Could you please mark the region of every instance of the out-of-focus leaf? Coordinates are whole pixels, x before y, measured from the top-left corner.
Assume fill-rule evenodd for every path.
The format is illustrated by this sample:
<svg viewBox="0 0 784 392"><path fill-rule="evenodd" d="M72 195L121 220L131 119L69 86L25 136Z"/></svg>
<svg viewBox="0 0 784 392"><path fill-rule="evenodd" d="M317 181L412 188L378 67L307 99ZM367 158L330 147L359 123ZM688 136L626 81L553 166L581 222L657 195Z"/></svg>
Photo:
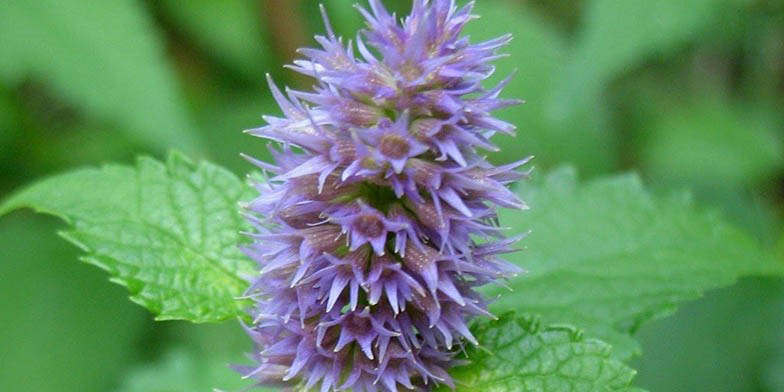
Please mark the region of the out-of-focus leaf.
<svg viewBox="0 0 784 392"><path fill-rule="evenodd" d="M770 388L771 392L784 392L784 353L776 361L768 370L766 375L767 379L767 386Z"/></svg>
<svg viewBox="0 0 784 392"><path fill-rule="evenodd" d="M85 265L71 262L76 256L76 250L57 238L54 232L57 226L53 219L19 213L0 221L0 311L4 315L0 328L0 378L3 391L103 392L112 386L123 370L137 358L139 341L144 337L149 322L145 311L129 302L124 290L103 280L101 272Z"/></svg>
<svg viewBox="0 0 784 392"><path fill-rule="evenodd" d="M764 388L766 372L771 365L777 344L784 345L784 283L779 279L748 278L740 280L737 285L708 293L703 299L684 305L674 316L642 327L637 335L643 346L644 354L635 360L633 366L640 371L635 383L652 391L683 392L703 391L718 392L744 392L777 391Z"/></svg>
<svg viewBox="0 0 784 392"><path fill-rule="evenodd" d="M614 136L605 126L605 110L598 101L583 106L568 116L552 116L552 95L562 76L568 53L565 40L561 33L545 23L542 18L530 9L521 5L497 0L478 1L475 12L482 18L467 25L467 32L475 43L511 32L514 37L512 43L503 51L511 57L498 61L495 82L517 70L516 74L504 92L505 97L525 99L526 103L500 112L498 116L518 126L516 139L500 136L494 140L503 147L500 153L490 155L493 160L506 162L532 154L537 156L537 165L548 166L568 162L576 163L585 174L595 174L609 170L615 163Z"/></svg>
<svg viewBox="0 0 784 392"><path fill-rule="evenodd" d="M344 0L332 0L334 1L324 2L330 20L336 34L343 37L345 41L354 39L360 29L366 28L365 20L353 5L357 5L368 8L368 1ZM412 2L409 0L385 0L383 3L390 12L394 12L398 15L407 15L410 11ZM319 25L318 31L323 31L323 27Z"/></svg>
<svg viewBox="0 0 784 392"><path fill-rule="evenodd" d="M781 215L775 199L768 197L757 187L772 184L782 167L782 140L778 131L784 118L774 109L776 105L768 99L756 99L749 101L728 98L714 88L684 89L680 86L687 82L682 75L673 75L661 70L644 72L614 91L619 108L617 116L619 129L624 129L625 137L624 160L630 165L641 168L652 188L667 189L689 187L699 204L719 208L730 221L751 234L765 245L775 244L781 230Z"/></svg>
<svg viewBox="0 0 784 392"><path fill-rule="evenodd" d="M176 348L168 352L158 361L141 366L128 374L117 392L188 392L221 390L222 391L234 391L246 388L253 383L242 379L240 374L230 369L228 364L236 358L230 357L212 357L183 348ZM269 389L262 388L253 390L273 392Z"/></svg>
<svg viewBox="0 0 784 392"><path fill-rule="evenodd" d="M680 302L698 297L706 290L729 285L743 274L781 273L782 267L748 238L713 214L696 211L686 197L656 198L647 193L636 176L626 175L578 184L574 170L562 169L550 174L538 185L521 184L521 195L532 207L530 213L502 211L501 222L518 230L532 229L532 234L522 242L528 249L511 255L509 259L531 272L510 282L514 293L502 293L495 309L513 309L532 314L541 314L546 323L566 322L584 328L589 335L598 337L612 344L624 358L638 352L638 343L628 335L646 322L672 313Z"/></svg>
<svg viewBox="0 0 784 392"><path fill-rule="evenodd" d="M226 0L222 1L204 0L168 0L160 2L160 6L176 25L195 40L208 54L213 55L220 61L245 77L252 80L262 80L265 73L271 66L271 51L265 36L265 32L261 25L263 8L260 2L253 0Z"/></svg>
<svg viewBox="0 0 784 392"><path fill-rule="evenodd" d="M269 159L270 155L267 147L268 141L251 136L243 131L261 126L265 122L261 119L261 115L279 115L280 110L265 88L252 94L217 95L217 98L203 104L198 111L198 119L203 137L212 147L210 152L216 163L238 173L246 173L256 168L240 156L241 152L260 159Z"/></svg>
<svg viewBox="0 0 784 392"><path fill-rule="evenodd" d="M200 142L193 131L157 34L140 2L125 0L86 2L75 0L42 0L38 1L8 0L0 2L0 13L4 21L0 25L0 60L0 81L10 85L16 85L27 75L50 86L64 99L90 115L122 124L119 128L130 131L132 137L160 151L173 147L192 151L201 149Z"/></svg>
<svg viewBox="0 0 784 392"><path fill-rule="evenodd" d="M353 40L360 29L365 27L364 20L361 15L352 5L355 4L366 5L350 0L337 0L339 1L324 2L326 7L329 19L337 35L343 37L344 41L349 39Z"/></svg>
<svg viewBox="0 0 784 392"><path fill-rule="evenodd" d="M140 158L136 167L113 165L97 169L82 169L44 180L18 192L0 206L0 215L17 208L28 207L63 218L74 227L63 236L87 252L84 260L108 271L112 276L111 280L128 287L132 300L148 308L161 319L182 319L197 322L217 321L242 315L246 302L235 299L248 287L245 278L255 271L254 263L244 256L237 247L245 222L238 210L238 202L247 196L248 189L230 172L208 163L196 165L174 152L165 164L149 158Z"/></svg>
<svg viewBox="0 0 784 392"><path fill-rule="evenodd" d="M89 122L81 122L77 124L61 128L50 129L46 128L34 129L26 129L26 134L17 138L16 144L28 143L28 149L23 153L16 153L15 159L29 159L24 169L29 170L30 177L42 175L67 168L78 167L99 162L115 161L128 162L132 161L140 148L138 144L128 138L126 134L117 134L105 128L105 124ZM27 181L30 179L21 179Z"/></svg>
<svg viewBox="0 0 784 392"><path fill-rule="evenodd" d="M640 391L630 386L636 372L622 363L612 358L610 345L596 339L585 339L580 331L572 327L564 326L543 327L537 319L526 317L516 317L512 314L506 314L496 321L490 321L479 324L472 330L482 347L469 347L465 356L469 363L464 366L457 367L450 372L455 379L458 392L478 391L495 392L517 392L636 391Z"/></svg>
<svg viewBox="0 0 784 392"><path fill-rule="evenodd" d="M784 145L774 115L757 106L733 105L718 98L700 97L691 102L684 103L672 110L660 113L658 117L651 120L640 137L639 154L642 165L646 172L656 177L675 181L732 187L754 184L762 180L773 178L784 165Z"/></svg>
<svg viewBox="0 0 784 392"><path fill-rule="evenodd" d="M650 59L659 58L699 38L708 32L725 29L730 23L721 16L737 14L726 10L740 2L736 0L659 0L655 1L639 0L593 0L588 2L582 27L576 35L577 39L568 67L557 87L559 92L551 97L555 116L567 116L600 99L602 90L611 79Z"/></svg>
<svg viewBox="0 0 784 392"><path fill-rule="evenodd" d="M6 145L12 137L15 132L13 128L17 126L17 115L11 98L4 89L0 88L0 146ZM0 151L0 156L2 156L4 151Z"/></svg>

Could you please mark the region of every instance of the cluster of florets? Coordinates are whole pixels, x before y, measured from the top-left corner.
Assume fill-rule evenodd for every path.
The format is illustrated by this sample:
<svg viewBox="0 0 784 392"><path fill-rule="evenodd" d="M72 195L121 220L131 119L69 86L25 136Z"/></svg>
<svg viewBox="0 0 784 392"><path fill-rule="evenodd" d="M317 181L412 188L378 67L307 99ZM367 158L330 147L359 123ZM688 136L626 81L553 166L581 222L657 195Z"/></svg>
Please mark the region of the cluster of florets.
<svg viewBox="0 0 784 392"><path fill-rule="evenodd" d="M285 95L270 81L271 91L286 117L264 117L268 125L247 131L253 135L280 142L272 151L275 164L250 159L272 177L256 184L260 195L247 205L256 231L246 252L260 263L261 273L247 292L256 304L248 331L256 343L256 365L242 371L266 385L297 386L305 389L366 391L431 388L439 384L453 385L447 369L455 364L455 354L466 341L477 344L466 323L475 315L489 315L486 301L474 288L516 275L520 271L498 256L511 251L516 238L505 238L499 231L495 206L523 209L525 205L505 185L527 175L514 170L525 161L495 168L476 149L498 150L488 139L496 132L513 134L515 127L490 115L491 111L519 103L498 97L505 82L489 90L481 85L495 71L490 62L500 57L496 51L510 40L510 35L473 45L459 33L473 17L471 4L459 9L452 0L414 0L411 14L400 22L376 0L369 0L370 10L359 8L369 27L351 44L336 37L325 17L327 36L315 37L322 48L300 50L306 58L289 67L318 81L313 92L287 90Z"/></svg>

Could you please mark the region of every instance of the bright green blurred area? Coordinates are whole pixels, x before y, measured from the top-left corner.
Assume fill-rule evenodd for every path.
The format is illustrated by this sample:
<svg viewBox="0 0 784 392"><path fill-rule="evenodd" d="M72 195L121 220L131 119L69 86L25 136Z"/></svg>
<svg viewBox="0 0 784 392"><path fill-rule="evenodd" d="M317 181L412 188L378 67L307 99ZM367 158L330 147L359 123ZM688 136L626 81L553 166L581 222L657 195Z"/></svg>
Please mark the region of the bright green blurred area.
<svg viewBox="0 0 784 392"><path fill-rule="evenodd" d="M784 249L782 234L784 191L784 1L770 0L479 0L477 11L482 17L467 28L475 41L510 32L516 37L498 66L496 81L518 70L505 94L528 102L500 114L520 128L516 139L498 138L504 150L490 158L500 162L535 154L537 171L562 163L574 163L585 177L637 169L655 189L691 188L702 205L717 209L768 247ZM139 153L161 157L167 148L177 148L244 173L250 169L238 153L265 156L265 143L240 132L262 124L261 114L279 114L262 79L269 71L281 85L308 88L310 82L280 67L293 59L295 47L313 44L312 35L323 31L315 0L142 1L0 0L0 197L33 179L78 166L113 161L128 162ZM0 391L133 392L211 391L212 386L235 392L245 384L223 365L242 362L250 346L236 323L208 326L153 322L150 314L127 300L125 290L108 282L104 273L78 261L78 252L53 234L63 224L22 211L0 221ZM638 385L654 391L784 391L784 285L760 279L745 281L682 308L676 316L640 330L646 354L634 364L640 372ZM324 0L337 30L349 39L361 24L350 0ZM389 6L405 13L408 0L386 0Z"/></svg>

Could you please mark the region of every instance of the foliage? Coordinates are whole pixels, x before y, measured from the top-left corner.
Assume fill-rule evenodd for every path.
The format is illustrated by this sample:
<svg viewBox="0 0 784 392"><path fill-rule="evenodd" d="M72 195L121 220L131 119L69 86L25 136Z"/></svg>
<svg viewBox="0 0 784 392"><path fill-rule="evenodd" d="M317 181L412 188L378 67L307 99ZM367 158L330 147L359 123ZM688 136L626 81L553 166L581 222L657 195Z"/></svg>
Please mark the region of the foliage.
<svg viewBox="0 0 784 392"><path fill-rule="evenodd" d="M585 339L580 331L571 327L557 326L542 327L539 320L531 318L518 318L511 314L505 314L498 320L482 323L474 328L477 339L483 344L479 347L469 349L465 355L470 365L459 367L453 372L458 386L457 391L536 391L632 391L637 389L629 386L636 372L610 356L610 345L597 340Z"/></svg>
<svg viewBox="0 0 784 392"><path fill-rule="evenodd" d="M150 309L160 320L185 319L197 322L216 321L241 315L245 304L237 299L247 287L246 277L254 272L253 263L244 257L239 249L240 231L246 226L237 205L247 190L237 178L227 171L207 163L196 165L180 154L172 153L165 164L149 158L139 158L136 167L109 165L99 169L83 169L51 178L20 191L0 206L0 214L23 206L60 217L73 227L61 235L87 253L82 259L109 272L113 281L128 287L132 300Z"/></svg>
<svg viewBox="0 0 784 392"><path fill-rule="evenodd" d="M195 0L185 1L167 0L160 3L165 13L182 32L193 39L202 50L250 80L257 82L263 80L264 68L271 67L270 60L266 53L270 51L269 41L265 39L265 32L258 16L263 11L257 2L246 0L233 0L217 2L208 0Z"/></svg>
<svg viewBox="0 0 784 392"><path fill-rule="evenodd" d="M496 163L536 154L536 180L516 187L533 208L528 212L504 211L500 221L514 232L532 231L512 259L529 273L509 283L513 291L497 289L496 314L515 309L518 315L479 323L473 329L483 346L465 348L471 365L453 370L462 387L503 391L538 383L546 390L629 390L634 368L640 370L633 383L653 391L784 391L781 319L784 292L776 278L735 279L750 275L781 275L782 255L766 249L782 237L782 201L784 70L784 3L773 1L713 0L546 1L480 0L475 8L481 19L469 25L473 41L509 32L515 35L508 58L500 60L495 81L517 70L504 96L524 98L527 104L504 110L502 117L518 126L518 138L494 138L503 151L488 156ZM71 170L76 167L128 161L141 152L159 157L171 147L210 159L237 174L250 171L239 152L264 157L264 146L250 141L241 131L261 124L260 114L275 114L261 77L268 71L292 86L303 82L280 68L288 46L313 44L289 40L323 32L315 5L297 0L301 23L268 23L267 11L275 2L236 0L223 2L114 0L103 2L9 0L0 2L0 201L0 215L27 206L66 219L64 237L82 247L85 260L108 271L112 281L127 285L133 300L152 310L159 318L215 322L243 315L244 279L256 269L233 244L241 241L242 220L236 206L247 189L235 175L210 163L195 164L177 153L163 162L141 157L135 164ZM250 349L239 331L209 333L211 325L155 324L87 266L70 263L78 253L54 238L55 221L18 211L0 220L1 308L11 318L0 329L0 377L11 390L106 391L180 391L240 388L243 384L224 364L245 362L239 353ZM337 31L350 39L361 25L352 0L325 1ZM597 363L617 382L587 386L558 377L572 371L590 372ZM68 171L13 193L9 191L40 176ZM524 372L560 363L585 367L556 367L564 372ZM409 0L382 0L404 15ZM304 25L309 29L292 35L286 29ZM690 304L708 290L724 287ZM576 169L550 169L568 163Z"/></svg>
<svg viewBox="0 0 784 392"><path fill-rule="evenodd" d="M117 0L90 4L76 0L57 1L53 0L31 2L20 0L3 1L0 10L3 20L0 27L0 81L8 86L17 86L28 75L38 81L52 87L59 95L87 114L113 122L132 137L160 151L173 147L194 151L201 148L198 138L194 135L173 75L168 66L159 37L141 4L130 0Z"/></svg>
<svg viewBox="0 0 784 392"><path fill-rule="evenodd" d="M563 168L543 177L540 186L520 185L521 195L532 207L528 213L510 212L501 215L501 221L518 230L528 227L533 231L524 242L527 249L511 256L512 260L530 271L527 277L510 282L512 294L499 289L498 309L519 309L544 316L544 322L569 322L613 344L622 358L639 352L639 346L628 336L645 322L672 313L679 302L695 298L706 289L730 285L738 276L778 271L779 267L747 237L712 214L694 211L684 194L658 198L646 193L637 177L628 175L600 179L579 185L574 170Z"/></svg>
<svg viewBox="0 0 784 392"><path fill-rule="evenodd" d="M88 265L74 265L77 251L64 242L57 239L54 232L56 225L53 219L25 214L16 214L0 221L0 310L8 321L0 324L0 334L4 343L0 345L0 357L3 363L0 374L4 389L42 391L106 391L125 370L139 360L141 350L137 342L142 341L147 333L147 316L143 309L130 303L124 290L107 282L100 271ZM45 376L30 369L41 369L43 361L58 364L46 370Z"/></svg>
<svg viewBox="0 0 784 392"><path fill-rule="evenodd" d="M219 358L205 357L183 348L175 348L165 354L160 361L140 367L131 371L126 377L122 386L115 392L185 392L214 390L215 387L219 387L223 390L235 390L248 384L244 382L226 366L230 361Z"/></svg>
<svg viewBox="0 0 784 392"><path fill-rule="evenodd" d="M549 166L560 163L575 163L591 174L607 171L615 164L616 154L613 148L614 142L606 126L606 111L596 101L567 116L555 116L553 95L565 70L569 54L567 41L562 33L545 21L539 19L532 9L520 5L518 9L498 1L477 3L477 12L483 20L492 21L491 23L468 25L469 33L477 39L488 39L503 33L512 32L514 39L506 52L514 55L510 58L499 61L497 73L499 79L515 73L508 90L520 93L527 103L504 110L500 117L519 126L518 135L514 138L499 136L496 141L501 145L519 145L525 148L504 148L494 159L507 162L532 154L536 156L540 163ZM516 56L515 53L525 53L525 56Z"/></svg>

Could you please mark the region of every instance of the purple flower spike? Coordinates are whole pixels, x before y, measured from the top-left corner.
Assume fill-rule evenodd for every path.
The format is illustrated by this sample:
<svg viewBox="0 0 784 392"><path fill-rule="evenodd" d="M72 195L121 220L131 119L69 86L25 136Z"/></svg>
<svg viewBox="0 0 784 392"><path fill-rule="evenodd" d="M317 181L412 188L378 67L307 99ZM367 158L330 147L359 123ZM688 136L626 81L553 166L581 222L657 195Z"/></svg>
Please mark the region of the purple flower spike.
<svg viewBox="0 0 784 392"><path fill-rule="evenodd" d="M508 79L487 90L481 85L493 72L492 61L502 56L495 52L509 41L509 35L474 45L459 33L472 18L472 3L459 9L453 0L414 0L411 14L400 22L377 0L369 0L369 9L359 8L369 27L351 44L336 37L325 15L327 37L316 37L321 48L304 49L290 68L316 79L314 92L279 90L270 79L270 88L283 113L283 117L264 116L267 125L247 132L280 143L273 151L274 164L247 158L270 175L268 181L255 184L260 194L248 206L254 241L244 252L259 262L260 272L246 294L255 301L252 324L246 328L256 345L255 366L240 370L261 384L323 391L367 391L430 390L439 385L454 386L447 370L459 362L454 357L464 343L478 344L467 325L474 316L489 316L487 301L474 289L518 275L520 270L502 259L520 238L504 238L498 225L496 207L527 208L507 186L529 174L517 171L527 160L495 168L477 150L498 151L489 139L496 133L514 133L514 126L491 116L491 112L520 102L498 97Z"/></svg>

